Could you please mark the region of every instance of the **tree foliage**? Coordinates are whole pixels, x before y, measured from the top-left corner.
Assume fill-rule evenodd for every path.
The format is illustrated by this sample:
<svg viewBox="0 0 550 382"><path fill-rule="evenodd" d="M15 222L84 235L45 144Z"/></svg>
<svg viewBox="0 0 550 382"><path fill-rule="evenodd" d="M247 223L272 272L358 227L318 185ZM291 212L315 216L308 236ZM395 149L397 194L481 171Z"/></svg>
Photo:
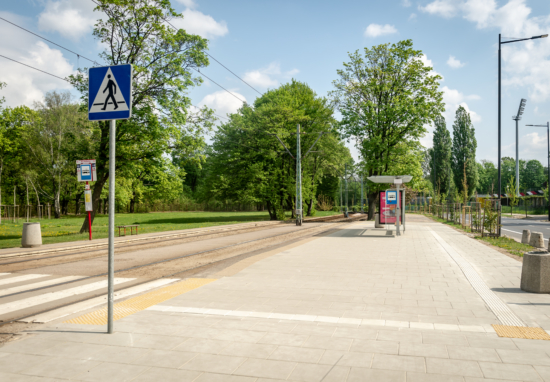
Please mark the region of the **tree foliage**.
<svg viewBox="0 0 550 382"><path fill-rule="evenodd" d="M370 176L391 174L393 165L403 160L402 156L419 148L418 141L426 132L425 126L435 120L444 109L439 83L441 76L432 74L432 68L424 65L422 61L422 51L413 49L412 40L406 40L393 44L384 44L364 49L363 54L358 51L349 54L349 62L344 63L344 68L337 71L339 78L333 82L335 89L331 94L342 116L340 131L345 138L354 139L366 167L364 172ZM369 189L369 219L373 216L377 192L381 186L370 184ZM421 160L416 164L421 171Z"/></svg>
<svg viewBox="0 0 550 382"><path fill-rule="evenodd" d="M188 34L184 29L173 30L166 22L184 17L172 8L169 0L98 0L99 4L95 10L107 16L99 19L94 28L93 35L106 50L99 55L107 65L133 64L132 92L133 106L131 119L117 122L116 145L116 169L124 168L134 161L158 159L172 147L178 146L192 152L198 146L204 145L203 132L212 126L212 111L205 108L193 117L189 116L190 101L187 95L188 88L201 84L201 79L192 75L192 71L208 65L208 59L205 53L207 40L197 35ZM98 181L94 184L93 196L94 214L97 210L102 190L109 176L108 161L109 122L99 122L100 135L96 150ZM87 79L84 72L70 77L73 84L81 91L83 100L87 102ZM85 220L80 232L87 231L88 225Z"/></svg>
<svg viewBox="0 0 550 382"><path fill-rule="evenodd" d="M434 189L436 193L445 194L449 193L451 186L451 175L452 177L451 166L452 144L450 133L447 128L444 117L441 115L434 120L435 128L433 138L433 147L431 153L430 160L431 164L430 169L435 179Z"/></svg>
<svg viewBox="0 0 550 382"><path fill-rule="evenodd" d="M465 171L468 196L471 196L475 191L475 187L477 183L477 167L475 157L476 157L477 141L475 137L475 130L471 122L470 116L464 107L459 106L456 112L455 119L453 126L452 164L451 166L455 185L459 193L464 192L463 180Z"/></svg>
<svg viewBox="0 0 550 382"><path fill-rule="evenodd" d="M334 175L334 168L342 170L344 163L350 159L349 152L339 140L333 128L334 124L333 111L326 99L317 96L307 85L294 80L268 92L256 100L253 106L244 105L237 113L230 115L230 121L221 125L213 139L212 151L209 157L210 164L209 175L206 183L209 189L205 197L236 201L243 203L258 203L266 205L272 219L282 219L284 211L295 209L296 181L296 164L295 159L297 146L296 137L297 124L301 125L302 169L302 195L308 214L312 215L316 203L317 187L326 175ZM307 155L308 150L318 138L315 148ZM276 136L280 138L290 153L280 144Z"/></svg>

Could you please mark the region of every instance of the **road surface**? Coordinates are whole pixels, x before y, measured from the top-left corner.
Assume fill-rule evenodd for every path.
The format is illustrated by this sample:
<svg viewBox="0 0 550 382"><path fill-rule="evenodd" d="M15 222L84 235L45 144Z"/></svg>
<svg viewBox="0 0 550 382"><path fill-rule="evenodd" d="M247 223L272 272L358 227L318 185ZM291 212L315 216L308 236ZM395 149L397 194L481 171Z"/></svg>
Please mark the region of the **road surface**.
<svg viewBox="0 0 550 382"><path fill-rule="evenodd" d="M541 221L519 219L507 218L502 217L502 234L521 240L523 230L526 229L530 230L532 232L542 232L545 242L548 242L548 238L550 237L550 223Z"/></svg>

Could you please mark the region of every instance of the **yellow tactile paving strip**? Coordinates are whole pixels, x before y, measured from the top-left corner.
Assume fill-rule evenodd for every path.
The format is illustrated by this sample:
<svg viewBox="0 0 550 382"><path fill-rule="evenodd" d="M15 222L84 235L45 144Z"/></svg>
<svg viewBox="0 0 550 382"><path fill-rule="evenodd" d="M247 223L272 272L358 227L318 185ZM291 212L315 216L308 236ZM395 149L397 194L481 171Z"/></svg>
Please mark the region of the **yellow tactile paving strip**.
<svg viewBox="0 0 550 382"><path fill-rule="evenodd" d="M522 327L516 326L496 325L492 325L494 329L499 337L513 338L530 339L546 340L550 340L550 335L546 331L541 328L535 327Z"/></svg>
<svg viewBox="0 0 550 382"><path fill-rule="evenodd" d="M217 279L211 279L191 278L142 295L134 297L114 305L113 320L117 320L138 312L152 306L168 300L182 294L212 282ZM107 307L103 308L63 322L65 323L95 325L107 325Z"/></svg>

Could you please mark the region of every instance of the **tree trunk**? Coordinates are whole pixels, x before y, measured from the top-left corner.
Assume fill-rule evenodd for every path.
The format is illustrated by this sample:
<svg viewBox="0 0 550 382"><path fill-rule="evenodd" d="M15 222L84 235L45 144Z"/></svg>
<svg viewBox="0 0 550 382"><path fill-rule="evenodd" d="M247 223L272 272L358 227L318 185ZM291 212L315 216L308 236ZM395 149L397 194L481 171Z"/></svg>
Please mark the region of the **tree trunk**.
<svg viewBox="0 0 550 382"><path fill-rule="evenodd" d="M375 192L368 194L368 200L369 204L368 211L368 220L373 220L375 215L377 198L377 193Z"/></svg>
<svg viewBox="0 0 550 382"><path fill-rule="evenodd" d="M58 190L55 194L54 201L54 217L57 219L59 219L61 215L60 195L59 192Z"/></svg>
<svg viewBox="0 0 550 382"><path fill-rule="evenodd" d="M83 194L82 191L81 193L77 193L75 197L75 216L79 215L79 210L80 200Z"/></svg>
<svg viewBox="0 0 550 382"><path fill-rule="evenodd" d="M98 179L95 183L92 195L93 210L89 214L85 214L85 218L80 230L80 233L89 232L88 215L91 216L92 224L94 220L96 211L98 211L100 198L103 188L109 177L108 163L109 137L109 121L103 121L99 123L101 132L100 145L98 152L97 169L97 173Z"/></svg>
<svg viewBox="0 0 550 382"><path fill-rule="evenodd" d="M307 216L312 216L311 213L313 201L312 197L309 201L309 204L306 200L306 204L308 208L307 209Z"/></svg>

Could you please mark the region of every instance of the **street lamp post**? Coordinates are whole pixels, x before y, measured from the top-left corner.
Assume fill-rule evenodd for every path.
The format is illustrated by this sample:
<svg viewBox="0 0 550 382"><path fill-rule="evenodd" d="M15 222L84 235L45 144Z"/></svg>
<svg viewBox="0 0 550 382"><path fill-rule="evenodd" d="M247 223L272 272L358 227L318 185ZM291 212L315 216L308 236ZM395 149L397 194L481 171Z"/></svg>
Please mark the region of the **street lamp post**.
<svg viewBox="0 0 550 382"><path fill-rule="evenodd" d="M518 39L506 41L502 41L502 37L499 33L499 37L498 62L498 204L498 214L499 218L498 225L498 236L500 236L501 230L501 216L500 212L501 208L501 198L502 194L501 185L501 45L516 42L544 38L548 37L548 34L538 36L534 36L529 38Z"/></svg>
<svg viewBox="0 0 550 382"><path fill-rule="evenodd" d="M546 127L547 129L547 154L548 178L548 182L547 187L550 187L550 122L546 122L548 123L545 125L527 125L525 126L540 127ZM548 199L548 219L550 222L550 196Z"/></svg>
<svg viewBox="0 0 550 382"><path fill-rule="evenodd" d="M512 117L513 121L514 119L516 123L516 167L516 193L518 197L520 195L519 190L519 153L518 145L519 147L518 138L518 123L520 119L521 121L521 115L523 114L526 102L526 99L521 99L520 104L517 115Z"/></svg>

